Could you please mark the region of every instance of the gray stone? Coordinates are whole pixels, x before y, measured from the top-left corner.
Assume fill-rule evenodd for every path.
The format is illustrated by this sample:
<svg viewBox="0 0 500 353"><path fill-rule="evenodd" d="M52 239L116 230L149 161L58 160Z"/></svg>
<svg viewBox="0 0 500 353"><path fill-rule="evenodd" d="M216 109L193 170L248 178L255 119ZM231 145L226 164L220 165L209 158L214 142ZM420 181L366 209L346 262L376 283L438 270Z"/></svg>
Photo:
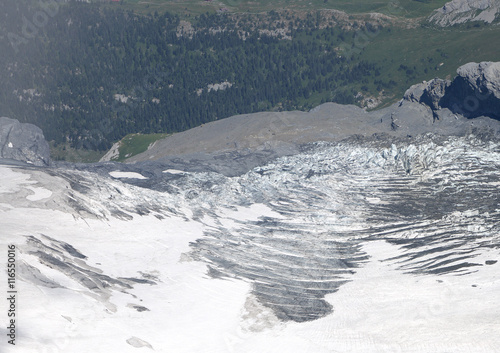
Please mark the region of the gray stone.
<svg viewBox="0 0 500 353"><path fill-rule="evenodd" d="M468 118L475 118L481 116L486 116L500 120L500 62L482 62L480 63L469 63L464 65L457 69L457 76L446 90L446 94L441 100L441 108L448 108L456 114L460 114Z"/></svg>
<svg viewBox="0 0 500 353"><path fill-rule="evenodd" d="M484 116L496 119L500 119L500 62L482 62L480 63L469 63L462 66L457 69L457 76L451 81L436 78L430 81L414 85L406 91L403 98L403 102L419 103L429 107L432 111L434 118L439 118L441 109L449 109L452 113L460 115L467 118L475 118Z"/></svg>
<svg viewBox="0 0 500 353"><path fill-rule="evenodd" d="M126 340L126 342L130 345L136 348L140 348L145 347L152 349L154 348L147 342L139 338L135 337L132 337Z"/></svg>
<svg viewBox="0 0 500 353"><path fill-rule="evenodd" d="M10 159L25 162L39 166L47 166L50 162L50 152L48 143L45 140L42 130L31 124L22 124L17 120L4 117L0 117L0 158Z"/></svg>
<svg viewBox="0 0 500 353"><path fill-rule="evenodd" d="M470 62L458 68L457 71L458 76L464 79L467 84L475 91L478 91L484 94L491 94L498 99L500 99L500 62L482 62L478 64Z"/></svg>
<svg viewBox="0 0 500 353"><path fill-rule="evenodd" d="M480 21L488 23L492 23L500 14L500 0L454 0L447 3L442 7L436 10L429 16L428 21L439 26L444 27L451 26L457 24L465 23L473 21Z"/></svg>
<svg viewBox="0 0 500 353"><path fill-rule="evenodd" d="M440 101L445 94L447 88L451 83L450 81L437 78L414 85L407 90L404 95L404 99L409 101L421 103L428 105L431 109L435 110L439 109Z"/></svg>

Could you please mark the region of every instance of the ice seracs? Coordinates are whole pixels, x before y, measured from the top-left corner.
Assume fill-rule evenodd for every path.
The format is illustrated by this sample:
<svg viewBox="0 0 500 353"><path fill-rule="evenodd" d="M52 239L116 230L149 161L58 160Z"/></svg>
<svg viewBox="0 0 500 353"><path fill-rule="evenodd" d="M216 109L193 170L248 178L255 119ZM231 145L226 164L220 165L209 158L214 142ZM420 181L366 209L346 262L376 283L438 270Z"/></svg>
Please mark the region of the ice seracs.
<svg viewBox="0 0 500 353"><path fill-rule="evenodd" d="M295 155L282 157L237 176L229 177L213 172L192 173L150 172L148 179L139 179L133 173L124 178L110 178L107 164L100 169L37 169L14 166L0 166L0 222L10 235L0 239L0 245L16 244L19 267L19 289L24 302L38 305L20 307L23 335L17 348L29 353L44 348L82 353L90 351L133 352L140 348L162 352L260 352L264 351L367 352L467 352L492 353L500 343L498 338L499 262L499 194L500 146L497 140L485 140L472 135L451 138L429 135L408 139L359 138L339 143L314 143Z"/></svg>

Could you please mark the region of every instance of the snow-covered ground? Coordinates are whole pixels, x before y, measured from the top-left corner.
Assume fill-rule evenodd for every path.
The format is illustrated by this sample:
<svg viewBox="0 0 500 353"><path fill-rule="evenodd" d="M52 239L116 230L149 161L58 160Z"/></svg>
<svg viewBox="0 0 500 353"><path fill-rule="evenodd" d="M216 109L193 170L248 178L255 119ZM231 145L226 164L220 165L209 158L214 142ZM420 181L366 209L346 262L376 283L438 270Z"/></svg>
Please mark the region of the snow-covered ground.
<svg viewBox="0 0 500 353"><path fill-rule="evenodd" d="M7 343L8 301L0 304L0 352L131 352L153 350L157 352L328 352L427 353L496 352L500 346L500 236L500 146L468 138L454 138L444 141L427 140L412 144L318 145L309 152L281 159L232 179L213 173L163 173L173 191L161 192L128 184L140 174L111 174L109 178L89 172L53 169L47 170L0 165L0 263L3 268L0 287L7 296L7 245L16 245L16 346Z"/></svg>
<svg viewBox="0 0 500 353"><path fill-rule="evenodd" d="M111 172L108 174L114 178L123 178L142 179L148 179L142 175L138 173L132 172L124 172L114 171L116 172Z"/></svg>

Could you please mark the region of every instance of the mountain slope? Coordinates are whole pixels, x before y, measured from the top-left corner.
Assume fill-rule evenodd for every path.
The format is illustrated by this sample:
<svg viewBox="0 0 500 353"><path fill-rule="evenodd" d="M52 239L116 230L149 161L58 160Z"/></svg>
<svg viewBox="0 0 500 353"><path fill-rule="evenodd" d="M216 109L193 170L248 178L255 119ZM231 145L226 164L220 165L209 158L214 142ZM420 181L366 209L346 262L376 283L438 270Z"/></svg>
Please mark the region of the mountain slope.
<svg viewBox="0 0 500 353"><path fill-rule="evenodd" d="M500 61L498 46L489 45L499 37L500 28L494 24L447 29L429 26L425 20L433 8L442 5L442 1L421 2L417 1L383 2L328 2L327 7L361 5L360 10L374 5L380 13L349 14L338 11L315 10L316 2L306 10L283 10L268 12L208 13L187 17L162 12L145 16L123 11L127 4L115 3L52 2L53 10L33 1L0 2L0 73L5 79L0 90L0 115L39 126L50 143L53 158L72 160L97 160L115 143L128 134L173 133L238 114L266 111L308 110L325 102L355 104L372 109L394 103L408 86L425 80L452 75L457 67L471 61ZM37 21L37 16L48 17L47 23ZM207 6L219 6L219 2L202 2ZM134 2L139 7L154 6L143 2ZM168 1L173 7L183 3ZM390 14L399 8L401 13ZM272 7L279 4L266 2Z"/></svg>
<svg viewBox="0 0 500 353"><path fill-rule="evenodd" d="M500 132L500 122L497 114L500 104L499 63L484 62L467 64L457 69L457 75L452 81L437 79L412 86L398 103L381 110L368 112L355 106L345 106L329 103L321 105L307 113L301 112L263 113L236 116L208 124L159 140L145 152L129 158L127 162L132 163L150 161L160 161L173 168L192 171L202 170L207 167L227 175L236 175L278 156L294 154L301 150L301 144L319 141L337 142L355 135L367 137L377 134L384 134L388 136L410 138L419 134L432 133L446 136L451 135L463 135L474 130L497 136Z"/></svg>
<svg viewBox="0 0 500 353"><path fill-rule="evenodd" d="M478 90L478 111L485 112L495 96L496 63L479 63L459 68L460 77L452 82L438 79L411 87L399 103L381 112L367 113L357 107L328 104L307 114L296 112L248 120L243 150L227 151L223 134L239 136L242 116L215 123L211 134L188 151L199 160L187 158L185 150L204 127L184 133L185 145L176 151L163 151L170 159L159 161L149 159L131 164L110 163L82 164L57 163L45 168L0 159L0 247L0 262L15 265L15 276L1 278L12 292L4 308L17 316L3 318L1 352L67 351L72 352L134 352L139 348L161 352L380 352L494 353L499 345L500 255L500 121L486 117L466 118L449 103L457 92L469 94ZM366 118L378 113L383 122ZM236 132L231 129L231 121L236 121Z"/></svg>

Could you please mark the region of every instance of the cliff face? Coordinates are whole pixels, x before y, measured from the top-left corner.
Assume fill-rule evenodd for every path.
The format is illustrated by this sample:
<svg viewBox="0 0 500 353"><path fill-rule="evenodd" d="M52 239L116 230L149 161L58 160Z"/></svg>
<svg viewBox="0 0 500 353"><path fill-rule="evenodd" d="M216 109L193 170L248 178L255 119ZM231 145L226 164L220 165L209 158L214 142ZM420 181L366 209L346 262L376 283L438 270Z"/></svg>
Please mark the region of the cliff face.
<svg viewBox="0 0 500 353"><path fill-rule="evenodd" d="M436 110L440 108L440 102L442 98L445 94L446 90L450 85L452 81L437 78L428 82L424 82L419 84L414 85L407 90L404 95L404 100L415 102L422 103L430 107L431 109Z"/></svg>
<svg viewBox="0 0 500 353"><path fill-rule="evenodd" d="M479 64L471 63L464 65L457 70L458 75L452 83L443 98L443 106L448 108L454 112L461 114L469 118L474 118L480 116L488 116L500 120L500 63L484 62Z"/></svg>
<svg viewBox="0 0 500 353"><path fill-rule="evenodd" d="M421 103L427 105L435 112L445 107L455 114L459 114L469 118L475 118L481 116L487 116L495 119L500 120L500 62L482 62L480 63L469 63L462 66L457 69L457 76L453 81L438 79L418 84L411 87L406 92L404 96L404 100Z"/></svg>
<svg viewBox="0 0 500 353"><path fill-rule="evenodd" d="M45 166L49 164L50 158L49 144L45 141L42 130L34 125L30 124L23 124L16 120L4 117L0 117L0 158L12 159L33 164L39 166Z"/></svg>
<svg viewBox="0 0 500 353"><path fill-rule="evenodd" d="M436 10L432 13L428 20L430 22L442 27L445 27L472 21L482 21L488 23L492 23L500 14L500 0L454 0L445 4L443 7Z"/></svg>

